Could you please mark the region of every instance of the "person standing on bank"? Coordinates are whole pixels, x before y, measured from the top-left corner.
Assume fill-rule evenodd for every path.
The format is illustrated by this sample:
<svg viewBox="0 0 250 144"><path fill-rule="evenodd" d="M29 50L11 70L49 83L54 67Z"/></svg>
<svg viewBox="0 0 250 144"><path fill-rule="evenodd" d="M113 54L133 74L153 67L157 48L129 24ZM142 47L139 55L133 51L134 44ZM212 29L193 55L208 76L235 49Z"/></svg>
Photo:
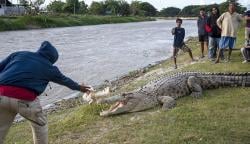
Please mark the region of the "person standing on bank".
<svg viewBox="0 0 250 144"><path fill-rule="evenodd" d="M3 144L4 139L16 115L19 114L31 122L32 131L33 133L33 139L35 144L48 144L48 128L46 115L43 111L39 99L39 95L43 92L50 81L63 85L71 89L89 93L90 91L90 86L80 85L64 75L60 71L57 67L53 65L57 60L59 56L57 51L55 47L51 45L51 43L45 40L37 52L31 52L25 51L17 52L10 54L7 58L0 62L0 144Z"/></svg>
<svg viewBox="0 0 250 144"><path fill-rule="evenodd" d="M236 12L236 8L235 3L230 2L228 8L228 12L223 13L218 19L217 22L217 24L222 31L221 34L221 39L219 45L219 52L216 60L215 63L219 63L219 57L224 49L227 48L229 48L228 52L229 50L227 61L230 61L231 54L232 50L234 47L236 42L236 38L238 30L239 27L242 20L242 19L241 15Z"/></svg>
<svg viewBox="0 0 250 144"><path fill-rule="evenodd" d="M248 34L248 36L246 40L245 41L245 47L243 48L241 48L241 52L244 60L242 63L246 63L250 62L250 34Z"/></svg>
<svg viewBox="0 0 250 144"><path fill-rule="evenodd" d="M247 8L247 12L246 10L245 15L244 17L246 21L245 34L245 47L243 48L241 48L241 52L244 60L242 63L246 63L250 62L250 3Z"/></svg>
<svg viewBox="0 0 250 144"><path fill-rule="evenodd" d="M184 52L188 52L193 62L194 60L192 54L191 49L186 46L184 42L185 34L185 29L181 27L182 21L182 19L178 18L176 20L176 24L177 26L176 27L172 29L172 35L174 35L173 51L174 65L175 65L174 68L177 69L177 67L176 60L179 49L183 50Z"/></svg>
<svg viewBox="0 0 250 144"><path fill-rule="evenodd" d="M199 41L201 45L201 57L199 58L204 58L204 56L205 58L204 51L208 49L208 34L205 29L205 26L207 22L208 17L206 15L205 10L206 9L202 8L200 10L200 16L198 18L197 23L198 29L198 33Z"/></svg>
<svg viewBox="0 0 250 144"><path fill-rule="evenodd" d="M245 30L245 38L246 40L250 38L248 37L250 34L250 5L249 3L247 10L245 14L246 25Z"/></svg>
<svg viewBox="0 0 250 144"><path fill-rule="evenodd" d="M215 60L217 55L217 50L219 46L219 43L221 35L221 31L219 27L218 27L216 22L219 17L220 17L220 13L218 8L217 7L213 7L212 9L212 13L211 14L208 18L207 23L205 28L208 33L209 37L209 45L208 58L212 60Z"/></svg>

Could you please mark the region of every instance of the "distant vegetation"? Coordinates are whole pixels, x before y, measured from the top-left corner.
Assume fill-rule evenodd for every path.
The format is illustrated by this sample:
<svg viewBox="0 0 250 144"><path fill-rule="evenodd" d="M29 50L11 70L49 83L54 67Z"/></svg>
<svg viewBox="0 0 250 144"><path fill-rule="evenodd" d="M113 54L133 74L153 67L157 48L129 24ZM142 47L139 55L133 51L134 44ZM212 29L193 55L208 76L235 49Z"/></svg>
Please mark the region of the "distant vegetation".
<svg viewBox="0 0 250 144"><path fill-rule="evenodd" d="M246 9L246 8L239 4L238 0L227 0L227 1L220 4L202 5L191 5L187 6L182 9L177 8L173 7L170 7L162 9L159 13L160 16L173 17L179 16L186 17L193 17L199 15L199 12L200 8L206 8L204 9L208 12L211 12L212 7L218 7L221 13L227 11L228 7L228 5L229 1L234 2L235 2L237 6L237 10L235 10L239 13L243 13Z"/></svg>
<svg viewBox="0 0 250 144"><path fill-rule="evenodd" d="M13 30L31 29L38 28L46 28L61 27L72 26L93 25L102 24L119 23L136 22L145 21L149 21L154 20L154 19L142 17L127 17L107 16L93 16L73 15L67 15L61 14L56 16L54 15L47 16L45 15L29 16L9 17L0 17L0 31Z"/></svg>
<svg viewBox="0 0 250 144"><path fill-rule="evenodd" d="M26 0L20 0L20 5L23 5L26 9L28 13L24 16L20 16L0 17L0 31L11 30L15 30L37 28L45 28L58 27L73 26L90 25L101 24L114 23L135 22L153 20L153 19L145 17L158 17L156 16L165 17L195 17L199 15L199 11L201 7L206 9L208 13L211 9L211 8L215 6L219 8L222 13L227 10L229 0L220 4L206 5L190 5L185 7L181 9L174 7L163 8L161 11L157 11L157 9L151 4L147 2L133 1L129 4L126 0L106 0L98 2L94 1L88 6L84 1L74 0L66 0L66 2L55 0L53 1L42 10L41 7L45 0L36 0L29 2ZM230 0L235 2L237 6L237 11L242 14L246 9L245 7L241 6L237 0Z"/></svg>

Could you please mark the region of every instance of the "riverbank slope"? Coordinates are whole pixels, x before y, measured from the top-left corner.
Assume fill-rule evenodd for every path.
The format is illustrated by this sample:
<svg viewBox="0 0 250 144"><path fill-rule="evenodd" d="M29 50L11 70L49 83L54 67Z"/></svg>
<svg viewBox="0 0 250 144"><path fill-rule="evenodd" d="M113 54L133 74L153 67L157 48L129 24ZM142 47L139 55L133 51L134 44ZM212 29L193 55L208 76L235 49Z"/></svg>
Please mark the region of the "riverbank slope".
<svg viewBox="0 0 250 144"><path fill-rule="evenodd" d="M1 16L0 19L0 31L18 30L46 28L64 27L77 26L91 25L106 24L136 22L147 21L151 21L155 20L153 18L141 17L129 17L109 16L97 16L85 15L87 16L81 15L66 15L52 16L40 15L38 16L25 16L9 17L5 17Z"/></svg>
<svg viewBox="0 0 250 144"><path fill-rule="evenodd" d="M49 135L50 143L57 144L65 143L66 144L93 143L104 144L115 143L119 144L123 143L134 144L158 144L167 143L172 144L189 143L196 144L200 143L204 144L225 143L248 143L250 140L250 114L250 98L249 96L250 88L219 88L221 89L208 90L204 91L203 97L199 99L195 99L191 97L187 97L177 100L177 105L174 109L167 111L162 111L160 107L155 108L147 111L140 112L121 115L107 118L99 117L99 113L102 109L106 109L108 105L79 105L49 115ZM232 61L228 62L223 61L218 64L214 64L206 59L202 59L192 64L188 54L180 54L177 60L179 67L177 70L173 69L173 64L172 60L167 60L162 62L157 65L145 69L141 75L133 77L134 72L130 73L132 79L118 86L113 94L129 91L133 90L164 74L180 71L224 72L249 72L250 69L249 64L242 64L242 59L239 49L232 52ZM27 122L13 125L6 139L6 143L32 143L31 130ZM198 39L191 39L186 43L191 47L196 58L200 55ZM244 30L242 26L240 31L236 48L238 49L244 45Z"/></svg>

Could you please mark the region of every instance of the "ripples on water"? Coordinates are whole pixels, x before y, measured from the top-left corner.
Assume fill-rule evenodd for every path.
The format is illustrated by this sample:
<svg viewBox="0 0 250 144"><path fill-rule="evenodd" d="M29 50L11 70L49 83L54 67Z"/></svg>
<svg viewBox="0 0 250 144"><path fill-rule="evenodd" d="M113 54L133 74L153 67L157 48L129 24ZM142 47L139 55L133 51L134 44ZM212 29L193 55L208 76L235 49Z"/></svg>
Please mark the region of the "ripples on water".
<svg viewBox="0 0 250 144"><path fill-rule="evenodd" d="M160 21L119 24L114 24L90 26L85 26L61 28L22 31L0 32L0 39L1 46L0 53L0 61L13 52L23 50L35 51L39 48L42 41L47 40L51 42L59 51L59 59L56 64L65 75L80 83L84 82L84 83L92 85L97 85L101 83L105 80L110 80L120 76L126 74L130 71L147 66L147 65L167 58L172 55L172 45L173 37L171 34L171 30L175 25L175 20L164 20ZM72 91L67 88L51 83L52 89L47 89L45 92L49 97L41 96L41 102L43 106L71 95L73 95L77 92ZM196 21L192 20L185 20L183 26L186 30L186 37L191 36L196 36Z"/></svg>

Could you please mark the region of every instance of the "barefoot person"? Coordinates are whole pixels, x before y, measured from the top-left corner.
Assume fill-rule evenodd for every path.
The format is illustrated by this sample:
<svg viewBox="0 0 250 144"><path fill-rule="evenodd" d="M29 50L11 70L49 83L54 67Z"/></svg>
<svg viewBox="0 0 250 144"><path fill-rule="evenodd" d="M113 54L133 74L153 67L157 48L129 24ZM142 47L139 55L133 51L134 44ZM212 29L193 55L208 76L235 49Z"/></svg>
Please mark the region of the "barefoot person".
<svg viewBox="0 0 250 144"><path fill-rule="evenodd" d="M241 52L244 60L243 61L242 63L246 63L250 62L250 34L248 34L248 36L246 40L245 41L245 47L241 48Z"/></svg>
<svg viewBox="0 0 250 144"><path fill-rule="evenodd" d="M200 10L200 16L199 16L197 21L198 31L198 35L201 48L201 54L200 58L204 58L205 56L204 54L205 50L209 49L208 48L208 34L205 29L205 26L207 22L208 17L206 15L205 10L206 9L202 8Z"/></svg>
<svg viewBox="0 0 250 144"><path fill-rule="evenodd" d="M234 48L236 40L236 38L239 26L242 20L242 19L241 15L236 12L236 10L235 3L229 3L228 10L229 11L224 13L218 18L217 22L217 25L221 28L222 32L221 33L221 39L219 45L219 51L215 63L219 63L219 57L221 54L222 50L223 50L226 48L230 49L229 50L227 61L229 61L231 56L232 49Z"/></svg>
<svg viewBox="0 0 250 144"><path fill-rule="evenodd" d="M245 38L246 40L249 39L250 31L250 3L247 8L247 10L244 17L246 21L245 32Z"/></svg>
<svg viewBox="0 0 250 144"><path fill-rule="evenodd" d="M178 18L176 20L176 24L177 26L176 27L172 29L172 35L174 35L174 40L173 49L174 47L173 51L174 65L175 69L177 69L177 67L176 60L179 49L183 50L184 52L188 52L193 62L193 59L194 61L192 54L191 49L186 46L184 42L185 34L185 29L181 27L182 21L182 19Z"/></svg>
<svg viewBox="0 0 250 144"><path fill-rule="evenodd" d="M40 49L36 52L31 52L25 51L17 52L10 54L7 58L0 62L0 144L3 144L4 139L16 115L19 114L25 118L30 121L32 129L34 143L39 144L48 144L48 131L47 120L46 116L41 107L39 99L39 95L43 92L50 81L66 86L71 89L80 91L85 92L90 92L89 87L84 85L80 85L64 75L60 71L57 67L53 65L58 59L58 53L55 47L50 44L50 43L46 41L41 44Z"/></svg>
<svg viewBox="0 0 250 144"><path fill-rule="evenodd" d="M216 22L220 15L219 9L216 7L212 7L211 13L209 17L208 18L207 24L206 27L209 37L209 45L208 58L213 61L214 60L215 60L217 56L217 52L219 45L219 43L221 35L221 31L219 27L218 27Z"/></svg>

